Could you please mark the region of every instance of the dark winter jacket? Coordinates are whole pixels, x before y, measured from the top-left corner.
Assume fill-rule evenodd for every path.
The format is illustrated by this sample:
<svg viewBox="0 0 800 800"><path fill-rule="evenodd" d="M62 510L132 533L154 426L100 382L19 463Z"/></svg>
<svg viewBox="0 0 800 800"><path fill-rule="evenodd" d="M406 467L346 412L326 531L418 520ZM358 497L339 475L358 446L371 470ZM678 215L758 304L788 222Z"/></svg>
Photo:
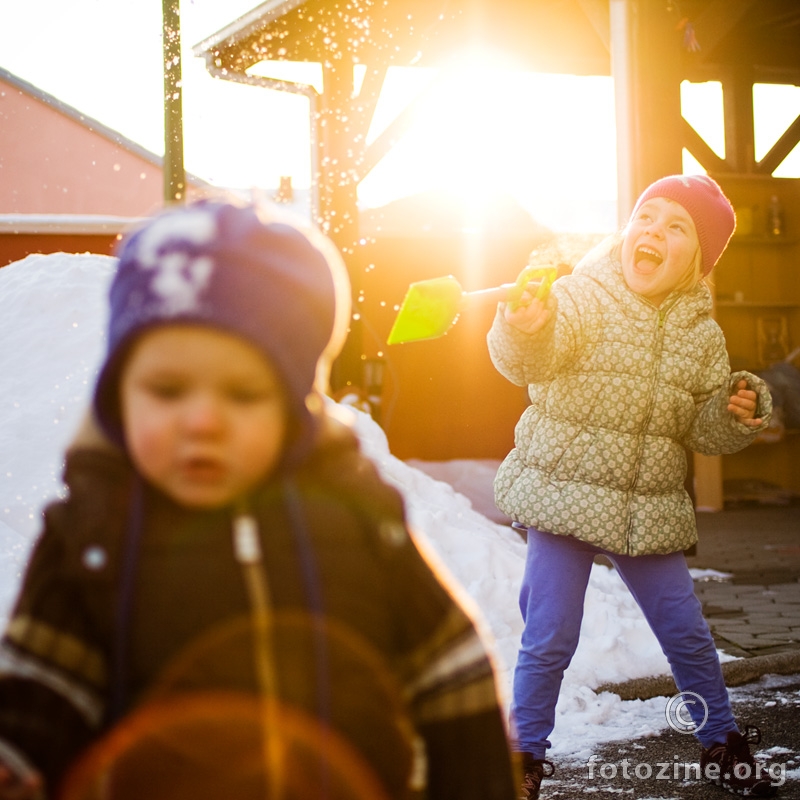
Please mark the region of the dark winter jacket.
<svg viewBox="0 0 800 800"><path fill-rule="evenodd" d="M116 450L76 447L67 456L65 479L69 497L46 508L44 531L37 543L0 649L0 752L15 752L44 774L52 793L76 762L80 776L117 758L117 774L134 796L154 797L159 769L196 797L266 796L261 780L276 780L276 770L259 768L278 752L287 797L352 797L511 798L514 790L506 734L490 661L473 623L421 555L406 528L401 496L381 480L347 428L330 422L312 456L301 469L274 478L254 492L246 509L195 512L176 505L135 476L126 459ZM310 784L336 786L346 779L360 783L362 793L319 794ZM255 529L262 557L242 539L235 553L233 528Z"/></svg>

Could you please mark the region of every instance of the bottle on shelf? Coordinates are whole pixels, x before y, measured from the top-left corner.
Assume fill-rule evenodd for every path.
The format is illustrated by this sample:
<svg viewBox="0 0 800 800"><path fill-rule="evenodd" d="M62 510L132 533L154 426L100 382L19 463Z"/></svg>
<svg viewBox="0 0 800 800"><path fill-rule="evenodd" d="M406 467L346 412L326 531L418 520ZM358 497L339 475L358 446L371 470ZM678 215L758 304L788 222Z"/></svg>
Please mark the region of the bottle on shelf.
<svg viewBox="0 0 800 800"><path fill-rule="evenodd" d="M772 195L770 201L768 209L768 233L772 236L780 236L784 234L783 215L783 210L778 195Z"/></svg>

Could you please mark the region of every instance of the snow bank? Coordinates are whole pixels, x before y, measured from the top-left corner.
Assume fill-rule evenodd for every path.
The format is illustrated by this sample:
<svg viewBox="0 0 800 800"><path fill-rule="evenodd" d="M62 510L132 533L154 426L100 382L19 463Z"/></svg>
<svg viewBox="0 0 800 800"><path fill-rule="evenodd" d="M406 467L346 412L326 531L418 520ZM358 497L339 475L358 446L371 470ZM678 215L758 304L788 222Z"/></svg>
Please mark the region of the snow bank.
<svg viewBox="0 0 800 800"><path fill-rule="evenodd" d="M106 256L60 254L33 256L0 269L0 340L3 344L0 419L0 619L4 618L14 597L29 548L38 529L42 506L61 492L62 454L87 405L104 346L105 296L115 260ZM525 545L509 525L495 521L474 508L467 496L425 470L453 480L470 491L487 512L487 481L492 477L490 464L460 460L449 465L406 464L392 455L382 429L362 412L339 406L338 411L350 415L367 454L375 460L386 479L401 491L407 502L410 521L418 536L467 593L496 641L503 690L507 697L522 625L516 599L525 559ZM600 685L669 672L666 661L637 606L614 571L595 564L587 593L581 643L566 676L558 706L553 755L583 757L599 742L655 734L666 726L663 699L623 702L609 693L598 695L591 689Z"/></svg>

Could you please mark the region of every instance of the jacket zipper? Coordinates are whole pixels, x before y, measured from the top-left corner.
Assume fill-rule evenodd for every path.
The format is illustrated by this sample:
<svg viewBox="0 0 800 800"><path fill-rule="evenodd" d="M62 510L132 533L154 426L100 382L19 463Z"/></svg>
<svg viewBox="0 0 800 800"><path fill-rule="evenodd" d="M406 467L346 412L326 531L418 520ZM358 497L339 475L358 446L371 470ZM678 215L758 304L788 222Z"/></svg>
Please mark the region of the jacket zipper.
<svg viewBox="0 0 800 800"><path fill-rule="evenodd" d="M253 628L253 653L255 669L261 701L261 712L262 736L265 777L270 788L269 797L283 797L285 755L283 742L280 736L281 726L279 716L279 693L275 654L274 631L274 619L268 579L264 565L258 524L256 518L245 512L238 512L232 522L232 531L234 555L241 567L250 603Z"/></svg>
<svg viewBox="0 0 800 800"><path fill-rule="evenodd" d="M667 307L658 309L655 333L654 351L655 357L651 381L649 404L647 415L644 421L640 440L639 449L637 453L635 471L630 484L629 493L629 498L633 497L635 486L637 485L640 472L642 454L645 438L645 432L652 417L655 404L655 396L659 378L662 355L665 323L667 315L675 303L673 302ZM628 525L626 535L626 554L631 555L632 520L632 516L629 512Z"/></svg>

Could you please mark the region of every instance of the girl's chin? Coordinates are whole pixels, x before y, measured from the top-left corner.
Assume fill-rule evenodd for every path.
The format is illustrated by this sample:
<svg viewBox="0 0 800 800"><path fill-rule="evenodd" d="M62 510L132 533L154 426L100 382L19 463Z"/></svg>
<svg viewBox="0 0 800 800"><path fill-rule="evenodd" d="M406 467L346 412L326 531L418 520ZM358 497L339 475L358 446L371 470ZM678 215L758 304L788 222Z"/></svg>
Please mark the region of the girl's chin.
<svg viewBox="0 0 800 800"><path fill-rule="evenodd" d="M638 270L635 266L631 266L623 271L623 275L627 284L631 287L649 283L653 277L653 273L645 273Z"/></svg>

